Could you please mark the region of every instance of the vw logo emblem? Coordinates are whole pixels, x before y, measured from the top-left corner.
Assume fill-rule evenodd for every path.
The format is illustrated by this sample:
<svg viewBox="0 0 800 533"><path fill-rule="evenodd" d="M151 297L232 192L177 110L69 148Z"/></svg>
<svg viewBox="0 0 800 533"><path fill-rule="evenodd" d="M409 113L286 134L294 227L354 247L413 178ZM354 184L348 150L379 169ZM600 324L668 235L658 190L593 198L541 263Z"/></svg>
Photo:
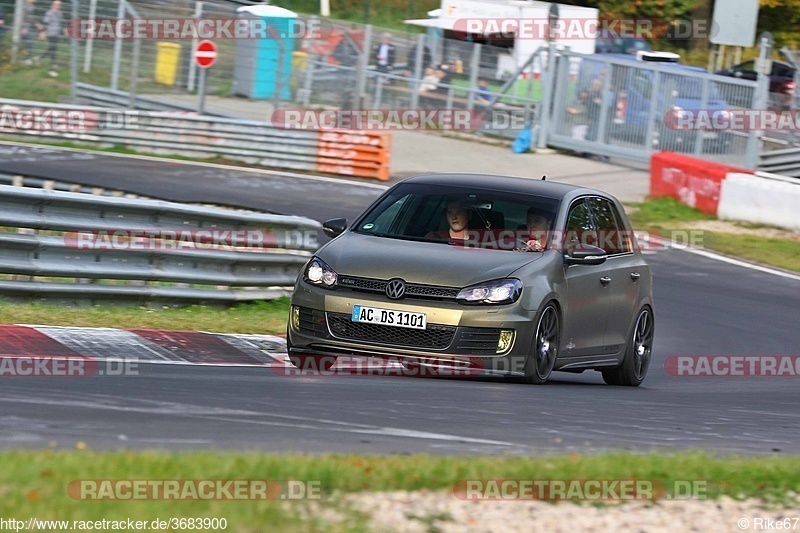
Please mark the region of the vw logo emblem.
<svg viewBox="0 0 800 533"><path fill-rule="evenodd" d="M394 279L390 280L386 287L385 291L387 296L392 299L399 299L403 297L405 293L406 289L406 284L404 280L400 279Z"/></svg>

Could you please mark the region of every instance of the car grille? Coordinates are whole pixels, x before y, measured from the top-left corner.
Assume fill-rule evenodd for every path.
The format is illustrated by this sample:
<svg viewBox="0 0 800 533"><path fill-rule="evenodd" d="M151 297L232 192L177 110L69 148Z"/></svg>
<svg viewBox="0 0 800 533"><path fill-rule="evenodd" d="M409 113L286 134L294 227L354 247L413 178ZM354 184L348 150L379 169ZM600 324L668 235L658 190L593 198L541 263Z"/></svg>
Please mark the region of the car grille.
<svg viewBox="0 0 800 533"><path fill-rule="evenodd" d="M404 298L423 299L448 300L455 299L460 291L459 288L408 283L406 289ZM375 293L385 293L386 287L389 281L374 279L342 276L339 281L339 286L345 288L357 291Z"/></svg>
<svg viewBox="0 0 800 533"><path fill-rule="evenodd" d="M299 307L299 329L301 333L318 337L327 337L327 328L325 322L325 313L320 310L311 309L303 307Z"/></svg>
<svg viewBox="0 0 800 533"><path fill-rule="evenodd" d="M428 324L425 330L375 324L352 322L350 314L328 313L328 324L332 335L337 338L345 340L360 341L385 345L393 345L405 347L413 347L433 349L443 349L449 346L456 330L455 326Z"/></svg>
<svg viewBox="0 0 800 533"><path fill-rule="evenodd" d="M462 327L456 340L455 347L455 352L479 355L495 354L496 352L501 330L492 328L482 328Z"/></svg>

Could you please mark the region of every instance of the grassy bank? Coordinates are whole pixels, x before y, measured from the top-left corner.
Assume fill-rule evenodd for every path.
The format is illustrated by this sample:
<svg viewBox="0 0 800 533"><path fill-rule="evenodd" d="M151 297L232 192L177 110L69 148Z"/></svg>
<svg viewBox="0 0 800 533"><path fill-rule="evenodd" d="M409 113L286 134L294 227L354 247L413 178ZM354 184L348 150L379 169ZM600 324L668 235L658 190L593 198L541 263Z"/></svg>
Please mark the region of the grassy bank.
<svg viewBox="0 0 800 533"><path fill-rule="evenodd" d="M337 494L357 491L428 490L451 491L455 485L466 480L510 479L519 480L638 480L671 485L677 481L705 482L709 489L704 497L760 498L766 502L784 504L790 501L788 494L800 491L800 457L720 458L701 453L674 455L641 455L619 454L595 456L572 455L533 459L529 458L437 457L421 456L318 456L191 452L178 454L117 452L101 453L81 450L72 452L0 452L0 514L5 517L71 520L152 520L158 518L226 518L228 531L303 530L330 530L332 526L320 518L302 519L308 500L227 501L169 500L90 501L74 498L67 493L70 482L76 480L247 480L302 481L319 489L323 506L337 506ZM334 530L362 530L364 525L357 521L333 526Z"/></svg>
<svg viewBox="0 0 800 533"><path fill-rule="evenodd" d="M634 209L629 218L637 230L652 231L680 242L688 242L728 255L793 271L800 272L800 237L783 230L753 224L718 221L714 216L708 215L685 205L672 198L648 199L644 203L628 204Z"/></svg>
<svg viewBox="0 0 800 533"><path fill-rule="evenodd" d="M179 330L191 330L228 333L259 334L285 334L290 300L283 298L277 300L243 304L226 309L215 308L198 305L180 308L151 309L136 307L65 307L36 304L17 304L0 302L0 324L40 324L81 327L145 328Z"/></svg>

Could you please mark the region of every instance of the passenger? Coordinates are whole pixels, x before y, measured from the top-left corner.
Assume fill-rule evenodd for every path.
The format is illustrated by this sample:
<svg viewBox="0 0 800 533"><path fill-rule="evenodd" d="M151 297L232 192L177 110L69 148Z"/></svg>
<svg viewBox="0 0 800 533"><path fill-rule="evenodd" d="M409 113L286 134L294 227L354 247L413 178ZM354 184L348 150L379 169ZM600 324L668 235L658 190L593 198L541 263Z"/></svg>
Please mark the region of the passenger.
<svg viewBox="0 0 800 533"><path fill-rule="evenodd" d="M425 235L425 238L436 239L465 241L468 236L469 221L472 217L472 212L469 208L465 207L460 199L452 199L447 202L447 209L446 216L449 228L447 230L433 231Z"/></svg>
<svg viewBox="0 0 800 533"><path fill-rule="evenodd" d="M526 214L526 224L524 227L526 234L524 241L524 246L517 249L520 251L545 251L549 240L549 223L548 218L544 215L536 207L530 207Z"/></svg>

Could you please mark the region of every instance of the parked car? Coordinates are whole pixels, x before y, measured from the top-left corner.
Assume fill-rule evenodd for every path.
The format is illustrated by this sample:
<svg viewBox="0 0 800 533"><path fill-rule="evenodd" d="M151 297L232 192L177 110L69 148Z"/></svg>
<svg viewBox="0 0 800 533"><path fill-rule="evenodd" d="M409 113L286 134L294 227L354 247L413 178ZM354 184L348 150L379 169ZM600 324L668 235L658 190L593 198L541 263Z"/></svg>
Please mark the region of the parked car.
<svg viewBox="0 0 800 533"><path fill-rule="evenodd" d="M602 54L628 54L635 55L640 51L653 51L651 45L643 39L639 38L598 38L595 42L595 53Z"/></svg>
<svg viewBox="0 0 800 533"><path fill-rule="evenodd" d="M791 64L781 61L772 61L772 66L770 74L769 95L769 101L768 105L770 109L789 109L795 90L795 84L794 77L796 69ZM717 75L732 77L749 80L757 81L757 74L754 60L750 60L723 70L717 71ZM747 108L752 107L752 101L746 99L742 101L732 102L736 105Z"/></svg>
<svg viewBox="0 0 800 533"><path fill-rule="evenodd" d="M358 355L397 359L408 365L468 365L494 375L520 376L530 383L545 383L554 371L577 372L598 370L607 384L640 385L650 363L654 326L651 271L634 239L622 205L613 197L595 189L531 179L465 174L430 174L407 179L388 190L351 224L342 218L326 222L323 229L334 239L319 249L303 268L292 295L287 340L289 358L298 368L328 370L340 355ZM532 211L540 217L537 247L519 236L527 233ZM470 228L460 238L453 237L459 221Z"/></svg>
<svg viewBox="0 0 800 533"><path fill-rule="evenodd" d="M729 131L674 130L664 121L668 114L688 110L704 109L710 112L727 112L729 105L715 82L710 82L706 104L702 100L703 78L707 73L703 69L678 63L679 55L662 52L639 52L636 58L623 54L607 54L631 66L625 69L620 62L611 70L610 89L604 96L609 107L606 127L609 137L633 143L641 144L645 142L650 124L652 110L654 110L652 143L654 149L684 152L694 151L697 135L702 136L703 151L707 153L728 153L731 149L734 139ZM608 71L608 64L602 61L583 60L581 64L578 82L582 92L595 79L602 79ZM657 63L661 72L658 85L654 86L655 70L642 68L642 62ZM655 93L657 99L653 108L651 100ZM598 116L588 118L599 121Z"/></svg>

